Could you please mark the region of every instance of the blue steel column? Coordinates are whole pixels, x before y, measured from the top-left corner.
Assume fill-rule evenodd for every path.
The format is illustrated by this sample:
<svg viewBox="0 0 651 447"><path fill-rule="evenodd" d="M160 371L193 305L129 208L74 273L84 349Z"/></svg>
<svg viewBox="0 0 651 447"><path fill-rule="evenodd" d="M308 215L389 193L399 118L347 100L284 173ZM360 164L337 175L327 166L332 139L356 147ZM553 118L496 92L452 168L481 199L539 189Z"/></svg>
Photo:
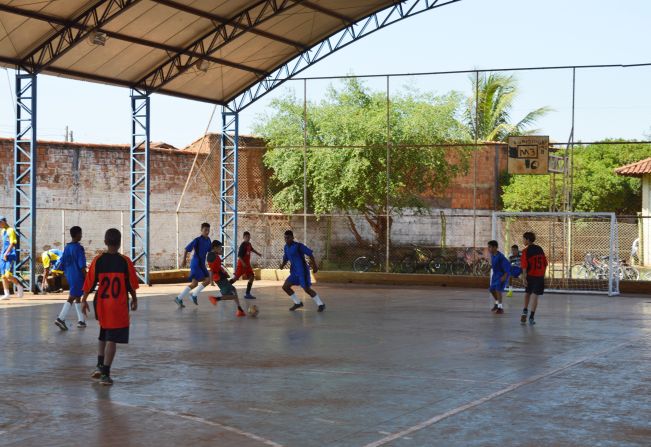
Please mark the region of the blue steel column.
<svg viewBox="0 0 651 447"><path fill-rule="evenodd" d="M37 78L35 73L27 73L18 69L16 75L16 131L14 145L14 223L18 238L17 250L18 258L14 271L15 276L21 281L27 290L35 291L36 209L36 191L37 141L36 128L37 106Z"/></svg>
<svg viewBox="0 0 651 447"><path fill-rule="evenodd" d="M220 144L220 222L220 231L219 235L224 245L224 264L235 268L237 259L238 205L238 159L239 137L239 114L224 108L222 112L222 128Z"/></svg>
<svg viewBox="0 0 651 447"><path fill-rule="evenodd" d="M150 240L149 235L150 181L150 99L149 93L134 89L131 92L131 112L132 134L130 152L130 238L131 244L130 254L140 281L149 285L149 254Z"/></svg>

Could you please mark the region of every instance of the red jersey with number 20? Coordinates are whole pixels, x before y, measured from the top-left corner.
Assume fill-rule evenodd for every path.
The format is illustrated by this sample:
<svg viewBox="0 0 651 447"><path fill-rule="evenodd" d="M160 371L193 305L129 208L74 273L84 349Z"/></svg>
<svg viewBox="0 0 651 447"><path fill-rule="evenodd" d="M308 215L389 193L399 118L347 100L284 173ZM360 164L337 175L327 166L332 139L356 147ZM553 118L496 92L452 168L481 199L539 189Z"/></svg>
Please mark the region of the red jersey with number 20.
<svg viewBox="0 0 651 447"><path fill-rule="evenodd" d="M531 244L523 249L521 259L521 267L526 270L527 276L536 277L544 277L548 263L547 259L543 250L539 245Z"/></svg>
<svg viewBox="0 0 651 447"><path fill-rule="evenodd" d="M89 293L98 284L94 300L96 314L102 329L116 329L129 327L129 304L128 297L130 291L134 291L139 288L138 279L132 261L127 257L117 253L103 253L93 260L86 276L83 289L85 293Z"/></svg>

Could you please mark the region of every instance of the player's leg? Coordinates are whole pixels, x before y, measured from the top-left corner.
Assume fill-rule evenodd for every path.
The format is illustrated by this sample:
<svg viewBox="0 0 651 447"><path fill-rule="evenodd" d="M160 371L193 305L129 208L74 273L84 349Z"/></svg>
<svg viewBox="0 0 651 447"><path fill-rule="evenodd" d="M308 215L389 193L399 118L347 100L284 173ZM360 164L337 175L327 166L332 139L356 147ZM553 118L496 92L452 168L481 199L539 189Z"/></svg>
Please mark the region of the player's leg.
<svg viewBox="0 0 651 447"><path fill-rule="evenodd" d="M521 323L526 323L527 318L528 314L528 308L530 300L531 294L529 290L529 286L528 284L526 291L525 289L524 302L524 306L521 317Z"/></svg>
<svg viewBox="0 0 651 447"><path fill-rule="evenodd" d="M189 295L193 289L197 286L198 282L193 276L191 279L191 283L183 289L181 293L176 297L174 301L179 307L180 308L184 308L185 306L183 302L183 299Z"/></svg>
<svg viewBox="0 0 651 447"><path fill-rule="evenodd" d="M200 280L201 282L192 290L191 297L192 302L196 305L198 305L198 299L199 295L204 289L206 287L210 284L210 279L208 275L206 274L204 278Z"/></svg>
<svg viewBox="0 0 651 447"><path fill-rule="evenodd" d="M496 290L491 286L491 287L489 290L490 293L494 301L494 304L492 308L491 309L492 312L496 312L498 309L498 299Z"/></svg>
<svg viewBox="0 0 651 447"><path fill-rule="evenodd" d="M57 318L53 323L63 331L67 331L68 329L67 324L66 326L65 320L73 303L75 299L71 294L67 300L64 304ZM79 307L79 312L81 311L81 307Z"/></svg>
<svg viewBox="0 0 651 447"><path fill-rule="evenodd" d="M85 328L87 327L85 319L85 316L82 311L81 301L81 297L79 293L79 296L74 296L74 305L77 315L78 319L77 328Z"/></svg>
<svg viewBox="0 0 651 447"><path fill-rule="evenodd" d="M247 299L256 299L256 297L251 294L251 290L253 285L254 279L254 275L251 273L248 280L247 284L246 291L244 298Z"/></svg>
<svg viewBox="0 0 651 447"><path fill-rule="evenodd" d="M106 346L105 335L105 330L100 328L99 342L98 340L97 362L96 367L91 376L92 378L97 379L101 377L104 364Z"/></svg>
<svg viewBox="0 0 651 447"><path fill-rule="evenodd" d="M535 292L531 294L531 301L529 318L529 322L531 325L535 324L535 313L537 309L538 301L538 296Z"/></svg>
<svg viewBox="0 0 651 447"><path fill-rule="evenodd" d="M9 287L10 287L8 279L6 277L2 276L3 291L3 295L0 299L2 300L6 300L10 299ZM3 273L1 272L0 272L1 275Z"/></svg>
<svg viewBox="0 0 651 447"><path fill-rule="evenodd" d="M289 311L294 311L304 306L303 302L297 297L293 289L292 290L292 285L294 285L294 280L292 279L293 275L291 274L285 281L282 287L286 294L290 297L294 304L290 307Z"/></svg>
<svg viewBox="0 0 651 447"><path fill-rule="evenodd" d="M505 287L502 287L496 290L495 291L495 299L497 302L498 309L496 310L496 314L503 314L504 312L502 300L502 289Z"/></svg>
<svg viewBox="0 0 651 447"><path fill-rule="evenodd" d="M309 286L305 287L304 288L305 292L310 296L318 307L318 312L322 312L324 311L326 306L325 305L321 299L316 291Z"/></svg>
<svg viewBox="0 0 651 447"><path fill-rule="evenodd" d="M106 344L104 352L104 359L102 369L102 374L100 378L100 383L103 385L112 385L113 382L110 376L111 370L111 366L116 354L117 346L114 341L106 341Z"/></svg>

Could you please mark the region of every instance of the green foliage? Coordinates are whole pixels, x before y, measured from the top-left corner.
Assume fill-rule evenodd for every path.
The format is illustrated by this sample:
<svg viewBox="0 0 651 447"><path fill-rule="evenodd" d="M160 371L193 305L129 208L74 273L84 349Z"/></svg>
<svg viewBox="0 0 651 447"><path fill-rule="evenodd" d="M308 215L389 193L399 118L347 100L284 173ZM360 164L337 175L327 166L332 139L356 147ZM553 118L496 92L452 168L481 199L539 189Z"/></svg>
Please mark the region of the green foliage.
<svg viewBox="0 0 651 447"><path fill-rule="evenodd" d="M474 75L471 76L472 94L468 99L464 115L464 120L471 135L476 136L479 141L505 141L510 136L537 134L537 129L530 129L537 119L548 113L551 109L544 107L531 111L516 123L512 123L511 111L518 92L516 79L512 76L508 76L498 73L481 73L478 78Z"/></svg>
<svg viewBox="0 0 651 447"><path fill-rule="evenodd" d="M594 212L616 212L622 214L634 214L641 209L641 186L640 179L615 175L615 168L647 158L651 155L650 145L631 143L615 144L598 144L576 147L574 156L573 209L577 211ZM502 199L505 209L513 211L548 211L550 204L550 176L536 176L514 175L503 189ZM561 186L559 181L556 186L560 190Z"/></svg>
<svg viewBox="0 0 651 447"><path fill-rule="evenodd" d="M445 189L456 175L467 170L467 151L461 149L456 160L446 155L446 149L441 147L417 147L421 145L465 141L469 139L465 126L456 118L462 102L462 96L455 92L440 96L410 90L392 97L389 111L390 141L393 146L387 161L387 100L384 92L373 92L357 79L347 79L340 88L330 87L325 98L320 102L307 104L307 146L314 146L306 151L308 205L311 211L320 214L338 211L363 213L381 242L386 230L380 215L386 214L387 185L389 189L392 211L399 211L407 207L419 208L423 206L422 193L429 190L438 191ZM273 173L270 180L274 206L287 213L303 211L304 128L304 113L302 101L291 95L272 101L270 114L260 117L254 131L266 139L270 148L264 155L264 163ZM387 183L387 162L389 166L390 175Z"/></svg>

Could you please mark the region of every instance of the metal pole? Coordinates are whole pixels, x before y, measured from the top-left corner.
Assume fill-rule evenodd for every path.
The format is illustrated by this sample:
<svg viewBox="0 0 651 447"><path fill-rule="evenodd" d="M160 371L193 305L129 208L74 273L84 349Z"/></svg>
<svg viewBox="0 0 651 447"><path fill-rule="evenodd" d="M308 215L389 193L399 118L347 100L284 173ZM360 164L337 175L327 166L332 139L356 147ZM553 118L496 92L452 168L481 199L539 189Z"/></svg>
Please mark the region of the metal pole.
<svg viewBox="0 0 651 447"><path fill-rule="evenodd" d="M303 224L304 226L303 231L303 242L307 245L307 205L308 207L307 197L307 128L307 79L304 79L303 86L304 93L303 116L303 143L304 141L303 154Z"/></svg>
<svg viewBox="0 0 651 447"><path fill-rule="evenodd" d="M220 142L220 238L224 245L224 264L235 268L237 261L238 202L238 162L239 140L239 114L226 108L222 108L222 130Z"/></svg>
<svg viewBox="0 0 651 447"><path fill-rule="evenodd" d="M386 76L387 128L386 168L386 209L385 207L386 215L386 242L385 240L386 247L385 270L386 274L390 272L390 235L391 225L390 196L390 186L391 138L390 109L390 77Z"/></svg>
<svg viewBox="0 0 651 447"><path fill-rule="evenodd" d="M61 211L61 232L62 240L61 238L62 243L62 247L65 247L66 242L65 229L65 211L63 208Z"/></svg>
<svg viewBox="0 0 651 447"><path fill-rule="evenodd" d="M120 213L120 230L121 234L124 234L124 211L121 210ZM120 253L123 254L124 254L124 244L122 244L120 248Z"/></svg>
<svg viewBox="0 0 651 447"><path fill-rule="evenodd" d="M477 214L476 198L477 196L477 152L479 137L479 72L476 70L475 75L475 133L474 137L475 143L473 154L473 259L475 255L477 245L476 240Z"/></svg>
<svg viewBox="0 0 651 447"><path fill-rule="evenodd" d="M176 255L175 266L178 271L179 267L179 255L180 257L179 248L179 215L178 210L175 214L175 224L176 232L175 230L176 249L175 251Z"/></svg>

